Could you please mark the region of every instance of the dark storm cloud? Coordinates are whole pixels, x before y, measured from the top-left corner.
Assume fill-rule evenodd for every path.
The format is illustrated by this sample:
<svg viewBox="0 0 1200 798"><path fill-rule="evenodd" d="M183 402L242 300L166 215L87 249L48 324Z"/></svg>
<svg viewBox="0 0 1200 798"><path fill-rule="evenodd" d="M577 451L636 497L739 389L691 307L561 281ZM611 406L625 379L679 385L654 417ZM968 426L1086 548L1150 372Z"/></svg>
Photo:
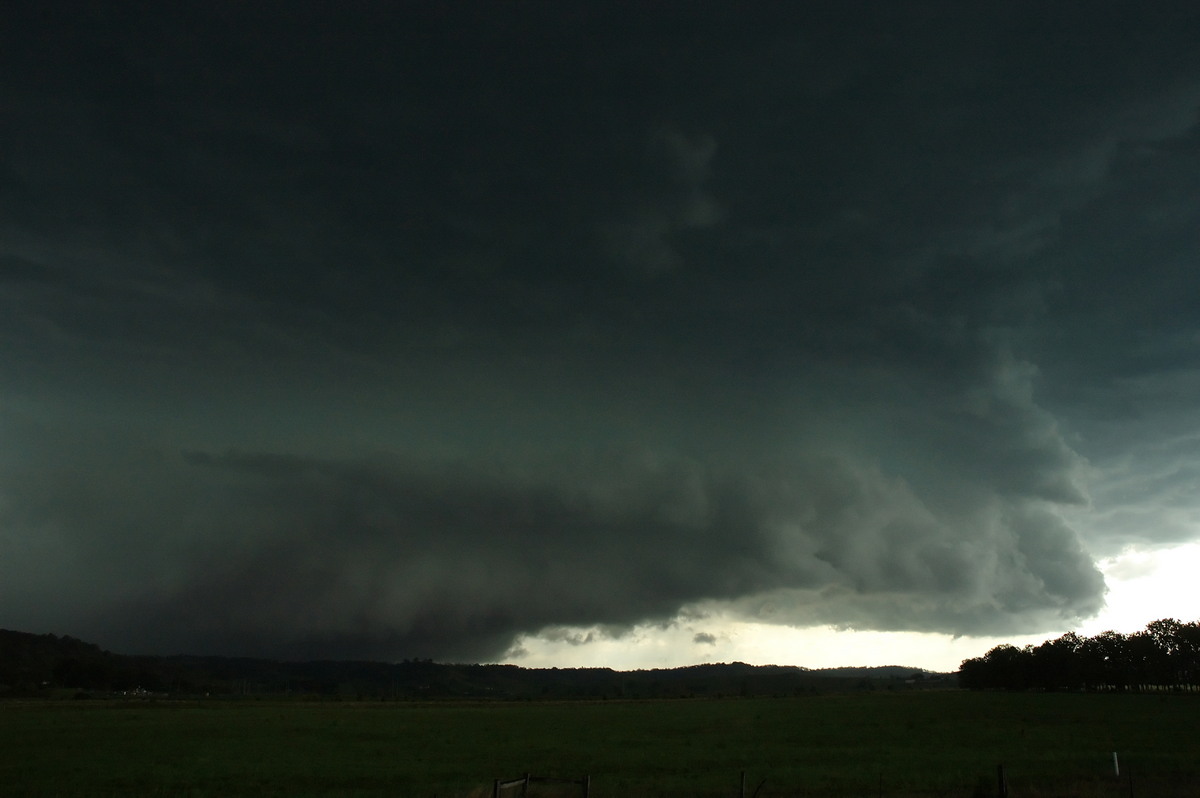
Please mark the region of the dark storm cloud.
<svg viewBox="0 0 1200 798"><path fill-rule="evenodd" d="M129 648L339 656L494 657L522 632L581 646L593 627L609 633L706 605L785 623L976 633L1052 630L1101 606L1105 588L1091 557L1127 546L1195 537L1197 289L1199 51L1191 5L1094 9L837 3L756 11L719 3L681 13L600 5L407 7L353 11L317 3L141 9L14 3L0 50L0 401L0 595L7 625L68 632Z"/></svg>
<svg viewBox="0 0 1200 798"><path fill-rule="evenodd" d="M95 475L98 464L75 463L64 470L53 456L36 474L9 468L4 524L10 540L5 599L13 607L33 600L38 590L19 576L62 566L67 551L79 558L74 588L39 599L36 617L85 623L115 645L295 656L494 658L521 632L546 629L546 638L581 646L592 639L568 627L603 623L611 634L640 621L669 618L685 605L794 590L825 591L823 601L795 608L797 620L964 632L1019 627L1021 619L1047 612L1062 617L1093 611L1100 579L1069 530L1033 513L1016 514L1003 500L970 518L940 519L899 481L835 461L800 463L752 474L648 455L619 455L555 467L491 470L462 465L416 467L393 460L346 462L276 455L188 453L177 461L132 451L107 479ZM794 620L781 604L775 620ZM21 540L40 542L30 549L10 545Z"/></svg>
<svg viewBox="0 0 1200 798"><path fill-rule="evenodd" d="M1045 370L1060 377L1046 384L1046 402L1065 417L1096 469L1091 491L1095 511L1090 522L1097 551L1112 553L1127 545L1182 542L1196 537L1197 506L1194 500L1197 416L1191 399L1198 387L1200 290L1195 231L1200 223L1200 88L1194 84L1174 98L1174 124L1168 128L1145 126L1111 146L1102 179L1065 215L1058 240L1039 255L1040 262L1062 274L1063 283L1049 301L1055 324L1047 326L1037 355Z"/></svg>
<svg viewBox="0 0 1200 798"><path fill-rule="evenodd" d="M682 267L685 258L670 243L674 235L691 229L708 227L720 222L721 212L719 203L703 189L717 144L711 137L704 136L691 140L677 132L660 131L653 138L653 146L670 165L669 190L656 192L654 196L637 198L623 215L605 225L604 236L615 257L638 272L651 276Z"/></svg>

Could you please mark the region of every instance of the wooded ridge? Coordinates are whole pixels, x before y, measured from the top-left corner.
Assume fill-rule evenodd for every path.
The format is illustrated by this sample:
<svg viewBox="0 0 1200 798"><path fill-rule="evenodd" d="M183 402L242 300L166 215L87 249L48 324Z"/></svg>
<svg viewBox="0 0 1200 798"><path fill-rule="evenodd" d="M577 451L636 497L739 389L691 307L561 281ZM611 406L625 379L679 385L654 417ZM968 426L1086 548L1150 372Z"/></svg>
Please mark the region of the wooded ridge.
<svg viewBox="0 0 1200 798"><path fill-rule="evenodd" d="M57 697L205 697L277 696L398 700L461 698L485 699L658 698L788 695L861 689L906 689L954 685L952 676L904 666L849 667L814 670L796 666L754 666L743 663L704 664L670 669L619 671L606 668L524 668L513 665L445 664L417 658L393 663L361 661L318 661L298 662L207 656L126 656L71 637L0 630L0 697L50 696Z"/></svg>

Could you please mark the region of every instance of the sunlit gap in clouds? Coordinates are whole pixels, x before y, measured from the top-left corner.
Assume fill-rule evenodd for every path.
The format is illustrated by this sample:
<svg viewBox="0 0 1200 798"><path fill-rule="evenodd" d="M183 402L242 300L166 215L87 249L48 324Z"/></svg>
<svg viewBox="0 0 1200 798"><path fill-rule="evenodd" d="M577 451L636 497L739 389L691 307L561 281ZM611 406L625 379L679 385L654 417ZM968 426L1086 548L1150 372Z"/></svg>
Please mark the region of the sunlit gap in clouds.
<svg viewBox="0 0 1200 798"><path fill-rule="evenodd" d="M1178 546L1147 551L1130 547L1113 557L1102 559L1097 563L1104 574L1109 589L1106 608L1094 618L1083 623L1077 630L1080 634L1091 635L1108 630L1129 633L1138 631L1154 620L1171 617L1184 621L1200 620L1200 591L1196 587L1197 575L1200 571L1200 544L1189 543Z"/></svg>
<svg viewBox="0 0 1200 798"><path fill-rule="evenodd" d="M505 660L523 667L609 667L619 670L681 667L700 663L743 662L754 665L792 665L810 668L850 666L900 665L945 672L956 671L963 659L978 656L1000 643L1026 644L1042 642L1048 635L1016 637L957 637L943 633L887 632L838 629L830 626L801 628L747 621L715 614L698 623L682 620L666 625L641 625L618 637L605 636L599 628L558 630L552 636L524 635Z"/></svg>
<svg viewBox="0 0 1200 798"><path fill-rule="evenodd" d="M559 628L548 634L521 636L504 660L525 667L609 667L620 670L678 667L701 663L738 661L756 665L777 664L814 668L894 664L947 672L955 671L965 658L980 656L999 644L1036 645L1072 630L1069 626L1037 634L977 637L930 633L838 629L830 626L803 628L754 622L715 613L703 618L681 617L667 624L643 624L616 636L598 627ZM1200 619L1200 591L1195 590L1196 573L1200 573L1200 544L1193 543L1154 551L1129 550L1099 561L1109 587L1107 606L1098 615L1073 627L1080 634L1090 636L1106 630L1132 634L1158 618L1175 617L1185 621Z"/></svg>

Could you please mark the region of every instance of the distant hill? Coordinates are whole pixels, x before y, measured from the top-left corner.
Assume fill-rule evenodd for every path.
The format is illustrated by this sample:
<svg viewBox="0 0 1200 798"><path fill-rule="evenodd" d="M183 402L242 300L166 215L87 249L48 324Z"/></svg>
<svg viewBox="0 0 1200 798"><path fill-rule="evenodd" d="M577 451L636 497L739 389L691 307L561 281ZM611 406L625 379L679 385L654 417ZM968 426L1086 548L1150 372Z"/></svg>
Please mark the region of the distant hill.
<svg viewBox="0 0 1200 798"><path fill-rule="evenodd" d="M918 668L894 665L885 666L853 667L838 667L826 668L810 671L824 676L854 678L899 679L920 678L946 674L938 674Z"/></svg>
<svg viewBox="0 0 1200 798"><path fill-rule="evenodd" d="M355 661L284 662L260 659L196 656L128 656L115 654L75 638L0 630L0 697L39 695L66 697L157 696L196 697L281 696L393 700L468 698L475 699L574 699L775 696L834 691L952 686L952 676L904 667L806 669L798 666L753 666L743 663L707 664L668 669L617 671L606 668L533 669L509 665L445 664L419 659L395 663Z"/></svg>

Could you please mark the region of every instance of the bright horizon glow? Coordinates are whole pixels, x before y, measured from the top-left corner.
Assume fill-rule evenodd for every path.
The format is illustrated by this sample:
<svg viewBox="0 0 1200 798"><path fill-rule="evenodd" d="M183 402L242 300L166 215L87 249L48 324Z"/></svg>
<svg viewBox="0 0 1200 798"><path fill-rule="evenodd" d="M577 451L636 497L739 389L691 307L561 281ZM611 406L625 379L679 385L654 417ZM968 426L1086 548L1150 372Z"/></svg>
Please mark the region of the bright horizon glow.
<svg viewBox="0 0 1200 798"><path fill-rule="evenodd" d="M1098 565L1104 574L1109 588L1106 608L1093 619L1087 620L1076 629L1080 634L1090 636L1106 630L1129 633L1141 630L1151 621L1172 617L1185 622L1200 620L1200 593L1195 585L1200 571L1200 543L1189 543L1177 546L1150 551L1127 549L1117 556L1101 560Z"/></svg>
<svg viewBox="0 0 1200 798"><path fill-rule="evenodd" d="M745 621L716 615L699 620L680 619L667 626L642 624L620 638L606 637L599 629L573 629L570 641L552 641L536 636L523 636L518 645L525 653L506 657L504 662L531 668L609 667L618 670L669 668L698 664L741 661L753 665L794 665L811 668L898 665L947 672L956 671L965 658L980 656L998 644L1036 645L1072 630L1089 637L1107 629L1130 634L1161 618L1173 617L1186 622L1200 619L1200 591L1195 590L1196 573L1200 573L1200 544L1192 543L1150 552L1130 550L1098 562L1108 584L1107 606L1094 618L1059 631L1020 636L957 637L938 633L892 632L841 630L830 627L800 628Z"/></svg>

